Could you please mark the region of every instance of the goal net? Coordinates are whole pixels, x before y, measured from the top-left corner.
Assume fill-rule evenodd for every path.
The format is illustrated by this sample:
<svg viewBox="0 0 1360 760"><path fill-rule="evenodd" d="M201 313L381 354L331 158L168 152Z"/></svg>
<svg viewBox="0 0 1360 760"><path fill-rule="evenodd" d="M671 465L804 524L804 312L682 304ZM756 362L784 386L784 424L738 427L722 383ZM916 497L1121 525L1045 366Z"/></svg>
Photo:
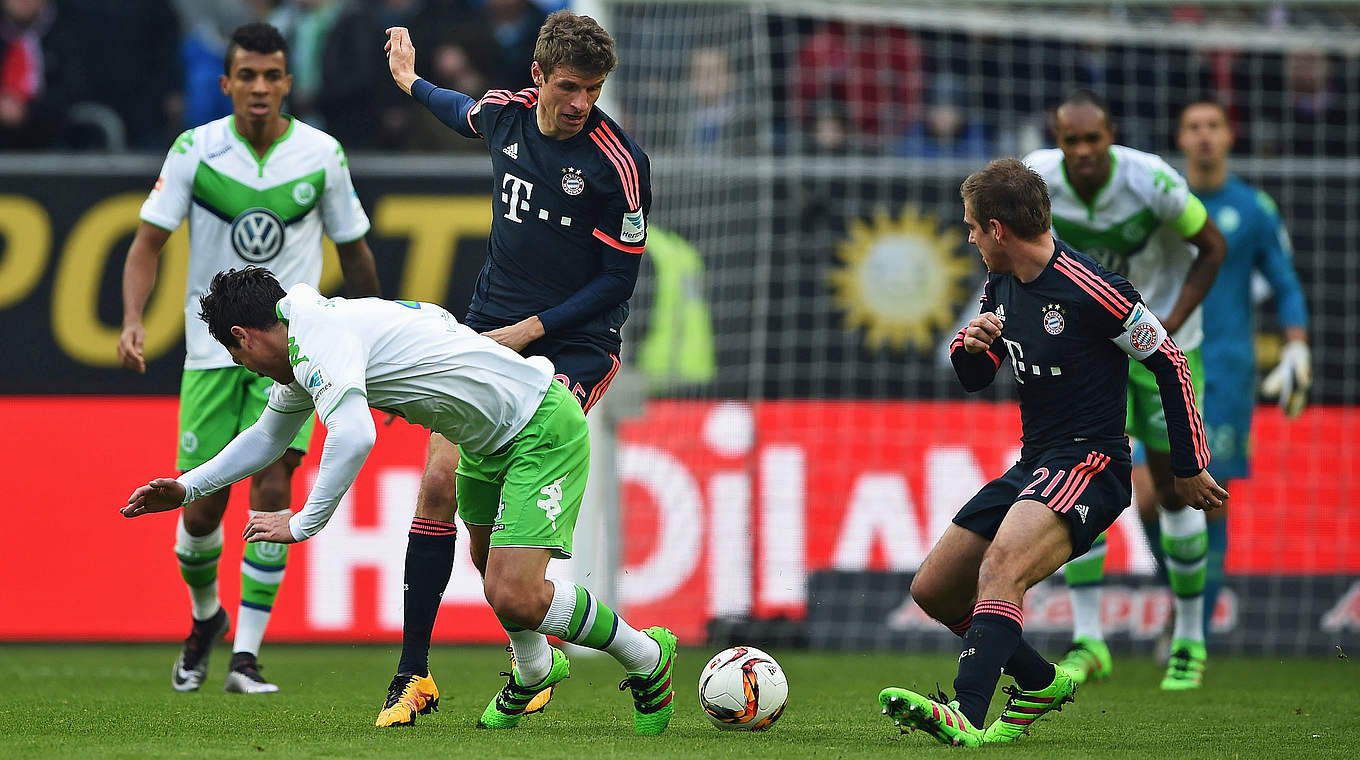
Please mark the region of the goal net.
<svg viewBox="0 0 1360 760"><path fill-rule="evenodd" d="M962 225L958 184L987 160L1051 145L1047 113L1071 89L1086 87L1108 98L1120 143L1159 154L1181 167L1173 133L1179 108L1195 97L1223 102L1239 135L1230 168L1274 197L1288 227L1309 309L1316 382L1307 412L1292 421L1263 399L1256 416L1251 479L1234 483L1226 587L1215 616L1216 645L1232 651L1319 651L1355 638L1360 618L1360 457L1360 85L1360 11L1343 3L1126 3L640 2L601 0L576 6L599 17L616 37L621 65L608 84L604 106L646 149L653 160L653 228L625 348L649 389L644 413L621 424L619 441L618 598L635 620L664 619L691 641L735 635L828 646L952 646L948 634L908 602L909 578L961 503L1015 460L1020 424L1009 370L986 392L965 397L947 361L946 343L975 309L984 271ZM1162 630L1171 606L1131 509L1110 533L1105 627L1119 646L1146 647ZM1071 615L1062 583L1048 582L1027 599L1026 627L1051 647L1065 642ZM1222 325L1206 314L1206 329L1257 329L1260 369L1273 367L1280 347L1273 306L1267 301L1255 325Z"/></svg>

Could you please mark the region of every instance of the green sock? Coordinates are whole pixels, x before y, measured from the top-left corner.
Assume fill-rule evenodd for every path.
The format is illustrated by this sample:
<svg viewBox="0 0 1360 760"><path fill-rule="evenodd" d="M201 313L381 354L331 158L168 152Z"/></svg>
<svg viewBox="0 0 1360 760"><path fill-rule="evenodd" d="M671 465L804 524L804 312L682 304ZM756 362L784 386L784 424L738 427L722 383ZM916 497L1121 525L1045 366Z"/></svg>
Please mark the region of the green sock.
<svg viewBox="0 0 1360 760"><path fill-rule="evenodd" d="M1104 566L1107 549L1106 534L1102 533L1096 539L1087 553L1068 562L1065 567L1064 574L1071 593L1074 628L1074 639L1089 638L1103 641L1103 628L1101 622L1101 612Z"/></svg>
<svg viewBox="0 0 1360 760"><path fill-rule="evenodd" d="M283 579L289 545L267 542L247 543L242 558L241 573L241 606L233 651L257 654L280 586Z"/></svg>
<svg viewBox="0 0 1360 760"><path fill-rule="evenodd" d="M181 575L189 589L194 620L205 620L213 616L220 607L218 596L217 571L222 548L222 532L220 524L217 529L205 536L192 536L185 528L182 517L178 524L175 551Z"/></svg>
<svg viewBox="0 0 1360 760"><path fill-rule="evenodd" d="M616 658L630 674L650 674L659 662L659 648L655 641L633 628L611 609L583 587L564 580L550 579L555 588L553 601L538 631L584 647L605 651Z"/></svg>
<svg viewBox="0 0 1360 760"><path fill-rule="evenodd" d="M1173 638L1204 641L1203 609L1208 539L1206 519L1203 512L1187 507L1177 511L1162 510L1160 519L1162 531L1162 542L1169 585L1175 596L1175 622Z"/></svg>

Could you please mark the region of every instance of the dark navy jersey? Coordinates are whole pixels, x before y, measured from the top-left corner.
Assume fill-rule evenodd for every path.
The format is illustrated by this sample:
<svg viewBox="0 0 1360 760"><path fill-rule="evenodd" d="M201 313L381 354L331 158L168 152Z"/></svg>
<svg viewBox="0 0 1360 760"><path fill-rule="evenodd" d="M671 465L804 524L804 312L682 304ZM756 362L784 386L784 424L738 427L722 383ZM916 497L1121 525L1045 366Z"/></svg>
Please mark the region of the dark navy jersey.
<svg viewBox="0 0 1360 760"><path fill-rule="evenodd" d="M1029 459L1054 446L1087 441L1094 447L1125 447L1126 392L1129 356L1139 359L1157 376L1172 445L1173 469L1183 478L1207 467L1209 455L1185 357L1125 278L1104 269L1093 260L1055 241L1056 251L1040 275L1026 284L1010 274L988 274L979 313L992 312L1004 323L1000 338L985 352L970 355L963 346L964 330L955 335L950 354L964 387L975 391L989 384L1008 355L1018 386L1022 423L1022 458Z"/></svg>
<svg viewBox="0 0 1360 760"><path fill-rule="evenodd" d="M581 131L564 141L544 136L536 123L538 88L517 91L495 90L486 93L455 128L466 136L484 138L493 163L493 219L486 261L477 281L465 322L476 329L487 331L538 314L550 338L587 341L617 352L637 269L636 258L620 260L618 256L637 257L645 250L646 220L651 204L649 158L612 119L594 107ZM572 303L568 309L557 309L585 288L588 293L612 293L609 303ZM603 289L597 282L603 272L617 280Z"/></svg>

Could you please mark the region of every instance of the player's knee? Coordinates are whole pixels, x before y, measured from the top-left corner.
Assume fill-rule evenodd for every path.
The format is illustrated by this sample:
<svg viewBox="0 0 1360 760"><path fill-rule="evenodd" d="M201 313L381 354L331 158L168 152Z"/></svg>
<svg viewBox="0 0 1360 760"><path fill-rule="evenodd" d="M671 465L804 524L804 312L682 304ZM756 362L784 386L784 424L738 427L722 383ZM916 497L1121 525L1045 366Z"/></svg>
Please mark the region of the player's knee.
<svg viewBox="0 0 1360 760"><path fill-rule="evenodd" d="M1020 563L1022 553L1004 544L994 542L984 555L979 570L979 600L985 596L992 598L998 594L1023 586Z"/></svg>
<svg viewBox="0 0 1360 760"><path fill-rule="evenodd" d="M499 618L527 628L535 628L540 625L547 610L535 590L526 584L503 578L483 578L484 592L488 603Z"/></svg>
<svg viewBox="0 0 1360 760"><path fill-rule="evenodd" d="M486 572L487 556L487 552L486 548L473 545L469 547L469 551L472 562L479 573L484 579Z"/></svg>
<svg viewBox="0 0 1360 760"><path fill-rule="evenodd" d="M938 619L942 608L947 601L948 590L944 586L939 579L928 572L918 572L912 580L910 592L912 597L916 604L929 615Z"/></svg>

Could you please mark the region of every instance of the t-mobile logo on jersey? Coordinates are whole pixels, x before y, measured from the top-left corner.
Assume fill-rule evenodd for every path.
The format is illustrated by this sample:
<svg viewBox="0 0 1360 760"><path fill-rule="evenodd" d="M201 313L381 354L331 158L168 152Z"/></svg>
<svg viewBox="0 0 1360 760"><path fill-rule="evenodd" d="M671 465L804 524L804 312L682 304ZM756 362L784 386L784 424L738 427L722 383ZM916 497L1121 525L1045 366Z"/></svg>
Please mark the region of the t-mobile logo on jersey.
<svg viewBox="0 0 1360 760"><path fill-rule="evenodd" d="M502 217L517 223L523 223L517 212L521 210L527 211L530 207L528 200L532 197L533 187L532 183L517 177L507 172L504 177L502 183L503 189L508 187L508 191L500 194L501 201L507 204L507 211Z"/></svg>

